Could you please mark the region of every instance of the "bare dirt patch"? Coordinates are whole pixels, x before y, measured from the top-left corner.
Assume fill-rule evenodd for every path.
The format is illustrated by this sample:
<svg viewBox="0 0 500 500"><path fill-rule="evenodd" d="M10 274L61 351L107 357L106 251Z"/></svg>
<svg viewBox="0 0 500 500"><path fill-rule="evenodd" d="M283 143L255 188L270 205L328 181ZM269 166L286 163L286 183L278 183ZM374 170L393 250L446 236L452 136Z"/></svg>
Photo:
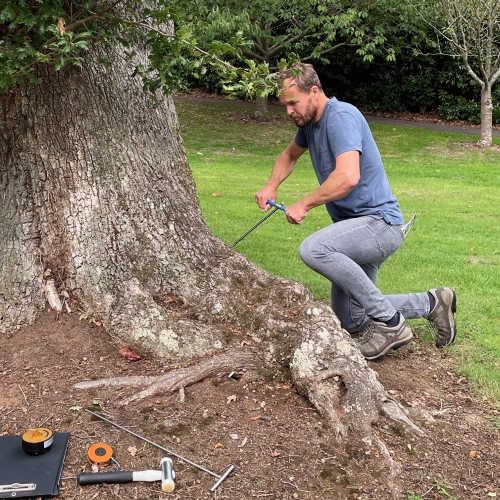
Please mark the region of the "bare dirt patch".
<svg viewBox="0 0 500 500"><path fill-rule="evenodd" d="M453 141L453 142L449 143L454 147L459 148L463 148L475 151L486 151L484 150L500 152L500 145L495 145L494 143L491 147L486 148L476 143L460 142Z"/></svg>
<svg viewBox="0 0 500 500"><path fill-rule="evenodd" d="M70 439L60 484L59 499L140 499L153 498L194 499L212 498L237 500L260 499L393 499L387 483L387 469L377 450L365 448L352 437L340 444L324 420L291 386L285 371L278 370L271 378L229 378L227 373L187 388L184 402L179 402L177 394L160 395L123 407L119 403L135 389L103 388L86 391L75 389L73 385L84 380L125 375L160 375L173 368L154 356L143 356L140 361L130 362L118 352L124 346L95 324L72 315L63 315L57 322L52 313L45 312L34 324L0 338L0 435L20 435L27 429L43 425L57 432L70 432ZM418 339L413 344L371 364L388 390L405 406L433 416L435 422L417 421L429 435L423 439L404 434L381 418L375 430L384 440L401 469L398 480L403 498L412 498L408 491L427 499L445 498L476 499L500 498L498 467L500 460L499 412L470 392L465 381L454 372L454 360L448 353ZM158 469L160 460L166 453L105 422L93 420L89 413L74 410L75 405L85 407L220 475L232 464L236 470L214 494L209 491L217 479L174 457L177 489L172 493L163 493L158 482L115 485L77 486L76 475L92 470L87 457L88 448L98 442L105 442L113 448L115 458L124 470Z"/></svg>

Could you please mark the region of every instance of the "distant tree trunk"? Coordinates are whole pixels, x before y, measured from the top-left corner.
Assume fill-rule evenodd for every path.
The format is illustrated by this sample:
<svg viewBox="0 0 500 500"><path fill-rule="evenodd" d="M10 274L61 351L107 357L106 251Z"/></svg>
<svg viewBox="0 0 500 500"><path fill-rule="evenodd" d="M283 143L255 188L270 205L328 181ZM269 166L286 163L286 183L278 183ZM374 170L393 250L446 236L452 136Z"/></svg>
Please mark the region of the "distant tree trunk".
<svg viewBox="0 0 500 500"><path fill-rule="evenodd" d="M329 307L315 302L306 287L268 274L212 236L201 214L171 98L156 108L142 90L141 80L130 78L130 69L118 49L93 48L81 69L72 67L56 72L42 67L38 72L43 84L17 88L1 96L0 179L2 206L0 213L0 298L1 332L8 332L32 321L45 305L43 290L51 279L60 292L64 290L86 316L100 319L110 333L131 345L177 363L225 352L203 373L227 364L232 352L250 351L254 368L288 366L297 388L313 402L339 436L353 429L367 442L380 442L370 429L381 413L421 434L381 385ZM112 68L98 63L100 57L112 60ZM234 364L248 358L234 355Z"/></svg>
<svg viewBox="0 0 500 500"><path fill-rule="evenodd" d="M255 116L258 121L264 122L269 120L268 96L262 97L258 94L256 96L256 105Z"/></svg>
<svg viewBox="0 0 500 500"><path fill-rule="evenodd" d="M492 133L493 111L493 107L491 91L491 86L487 83L482 86L481 93L481 119L480 136L478 144L484 147L491 147L492 143Z"/></svg>

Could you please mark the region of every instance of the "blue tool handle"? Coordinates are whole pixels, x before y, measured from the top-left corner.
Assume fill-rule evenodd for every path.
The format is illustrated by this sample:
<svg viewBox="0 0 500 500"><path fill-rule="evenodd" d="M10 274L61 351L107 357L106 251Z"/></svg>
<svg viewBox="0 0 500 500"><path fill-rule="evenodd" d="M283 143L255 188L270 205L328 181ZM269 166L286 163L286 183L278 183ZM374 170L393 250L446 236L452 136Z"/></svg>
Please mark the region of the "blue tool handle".
<svg viewBox="0 0 500 500"><path fill-rule="evenodd" d="M276 203L270 200L267 200L267 204L268 204L283 211L285 211L285 208L283 204L279 205Z"/></svg>

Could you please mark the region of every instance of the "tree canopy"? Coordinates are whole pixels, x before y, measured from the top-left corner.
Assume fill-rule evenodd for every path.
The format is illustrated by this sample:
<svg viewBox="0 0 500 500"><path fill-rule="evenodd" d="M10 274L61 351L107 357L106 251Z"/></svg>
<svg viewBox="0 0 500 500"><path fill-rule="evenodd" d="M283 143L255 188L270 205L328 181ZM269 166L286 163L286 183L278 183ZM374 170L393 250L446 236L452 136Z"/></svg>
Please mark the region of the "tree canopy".
<svg viewBox="0 0 500 500"><path fill-rule="evenodd" d="M346 2L342 0L309 1L288 0L239 2L235 0L213 1L196 0L189 2L160 0L156 1L120 0L105 2L90 0L76 2L29 0L5 0L0 11L0 91L13 84L36 80L33 69L38 64L51 64L58 70L66 64L81 65L83 52L91 45L120 42L126 49L126 56L132 60L136 54L130 43L138 40L149 48L148 62L136 62L135 73L142 77L146 88L154 92L161 87L167 93L182 86L185 75L200 76L209 65L215 65L229 82L239 81L239 88L249 94L255 94L256 89L272 89L272 79L266 79L270 68L276 69L280 61L309 60L328 61L328 56L338 48L348 46L355 47L359 56L367 60L382 52L388 60L394 60L394 49L384 46L387 32L393 29L395 9L384 2L372 4ZM174 34L168 34L166 27L171 24L175 26Z"/></svg>
<svg viewBox="0 0 500 500"><path fill-rule="evenodd" d="M0 92L12 85L38 81L34 71L35 66L42 64L52 65L57 71L67 64L81 66L83 53L92 45L121 43L125 49L125 56L134 62L134 74L142 77L146 88L153 92L161 88L167 93L181 85L181 75L199 66L202 53L212 61L217 61L217 55L233 51L231 43L214 41L210 46L210 54L197 49L188 31L178 28L174 35L167 27L173 23L181 24L179 16L183 15L182 9L178 9L165 0L154 1L120 0L105 2L90 0L76 2L29 0L5 0L0 10ZM138 41L148 48L149 55L147 61L135 61L136 51L133 44ZM102 58L102 64L109 64L109 60Z"/></svg>
<svg viewBox="0 0 500 500"><path fill-rule="evenodd" d="M330 56L341 47L355 47L358 57L371 61L375 54L383 54L389 60L394 60L394 49L385 45L387 32L393 29L394 10L379 2L368 4L361 2L346 2L342 0L276 0L272 2L257 0L242 2L235 0L195 0L186 4L180 0L174 0L174 4L185 8L181 26L190 30L200 46L205 46L214 40L231 40L243 65L253 72L264 74L276 70L287 62L298 60L328 63ZM256 94L255 79L246 86L240 82L237 88L251 94Z"/></svg>

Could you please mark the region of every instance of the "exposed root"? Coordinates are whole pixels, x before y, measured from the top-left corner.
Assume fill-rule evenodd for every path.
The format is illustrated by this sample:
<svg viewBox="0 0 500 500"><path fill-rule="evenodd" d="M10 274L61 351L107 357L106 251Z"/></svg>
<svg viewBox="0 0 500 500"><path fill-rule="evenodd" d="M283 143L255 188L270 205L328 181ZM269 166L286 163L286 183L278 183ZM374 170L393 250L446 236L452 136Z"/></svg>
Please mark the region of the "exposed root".
<svg viewBox="0 0 500 500"><path fill-rule="evenodd" d="M74 386L79 389L87 389L102 386L121 386L146 387L142 390L121 401L120 406L160 393L172 393L178 390L181 399L185 387L222 372L240 372L251 368L255 368L262 364L257 355L250 351L236 350L231 350L224 353L202 361L195 365L171 371L165 375L154 377L140 377L142 376L109 378L80 382Z"/></svg>
<svg viewBox="0 0 500 500"><path fill-rule="evenodd" d="M303 324L302 332L306 332L304 339L295 351L291 365L292 376L297 387L328 420L336 434L341 437L350 432L357 433L365 444L370 445L374 437L372 427L383 414L405 430L409 430L419 436L425 436L424 432L408 418L402 406L388 394L366 362L348 334L343 335L341 329L333 322L331 311L317 309L317 322L307 333L307 324Z"/></svg>
<svg viewBox="0 0 500 500"><path fill-rule="evenodd" d="M382 440L373 432L373 440L378 449L380 454L385 460L388 465L389 473L387 479L387 485L391 488L392 494L394 500L398 500L401 498L401 494L400 489L398 485L397 478L401 472L401 468L399 464L393 459L389 451Z"/></svg>
<svg viewBox="0 0 500 500"><path fill-rule="evenodd" d="M150 385L158 380L159 377L155 376L127 376L125 377L113 377L86 381L75 384L75 388L82 389L88 389L102 386L113 387L131 386L132 387L142 387L146 385Z"/></svg>
<svg viewBox="0 0 500 500"><path fill-rule="evenodd" d="M389 418L393 421L397 423L409 428L412 432L421 437L424 437L426 434L421 428L414 424L406 414L402 406L395 400L391 398L386 394L384 394L382 400L380 408L382 412Z"/></svg>

